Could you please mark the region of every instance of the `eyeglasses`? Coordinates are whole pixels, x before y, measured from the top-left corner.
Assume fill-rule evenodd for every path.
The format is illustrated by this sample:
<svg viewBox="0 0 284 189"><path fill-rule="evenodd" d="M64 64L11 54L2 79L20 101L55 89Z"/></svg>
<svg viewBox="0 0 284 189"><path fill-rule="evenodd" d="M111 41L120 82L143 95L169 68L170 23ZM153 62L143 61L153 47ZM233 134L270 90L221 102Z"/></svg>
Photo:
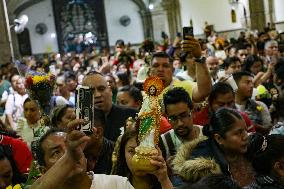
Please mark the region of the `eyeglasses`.
<svg viewBox="0 0 284 189"><path fill-rule="evenodd" d="M183 122L185 122L187 118L188 119L190 116L191 118L191 112L186 112L182 113L180 115L174 116L168 116L168 119L170 123L174 124L178 123L178 119L179 120Z"/></svg>

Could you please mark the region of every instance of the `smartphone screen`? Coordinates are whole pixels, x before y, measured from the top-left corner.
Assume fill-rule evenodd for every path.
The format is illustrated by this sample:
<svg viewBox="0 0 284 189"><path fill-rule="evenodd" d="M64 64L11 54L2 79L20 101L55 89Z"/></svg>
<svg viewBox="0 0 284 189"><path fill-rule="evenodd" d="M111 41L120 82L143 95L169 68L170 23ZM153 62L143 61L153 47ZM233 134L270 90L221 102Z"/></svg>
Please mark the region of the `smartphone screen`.
<svg viewBox="0 0 284 189"><path fill-rule="evenodd" d="M193 28L194 27L183 27L183 38L185 39L186 36L189 36L194 37Z"/></svg>
<svg viewBox="0 0 284 189"><path fill-rule="evenodd" d="M76 89L76 118L79 119L83 119L88 123L84 125L82 125L77 129L83 131L86 135L90 135L92 133L93 125L93 110L94 106L93 101L93 93L92 89L86 86L78 86Z"/></svg>

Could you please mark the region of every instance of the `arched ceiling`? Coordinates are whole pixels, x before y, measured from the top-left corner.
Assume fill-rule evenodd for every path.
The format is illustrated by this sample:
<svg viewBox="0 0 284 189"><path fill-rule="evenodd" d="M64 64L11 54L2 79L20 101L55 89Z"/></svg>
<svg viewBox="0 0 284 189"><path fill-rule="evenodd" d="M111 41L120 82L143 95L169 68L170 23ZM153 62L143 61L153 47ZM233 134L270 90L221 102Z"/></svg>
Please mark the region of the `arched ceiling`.
<svg viewBox="0 0 284 189"><path fill-rule="evenodd" d="M8 0L10 1L5 0L7 1L7 6L9 14L9 19L12 20L20 14L21 12L29 7L34 5L45 0ZM141 16L143 23L151 27L149 28L144 28L144 34L146 38L151 38L153 37L152 24L151 13L148 8L148 5L146 5L145 0L130 0L138 6L140 10L139 12ZM157 0L153 0L151 1L155 1Z"/></svg>

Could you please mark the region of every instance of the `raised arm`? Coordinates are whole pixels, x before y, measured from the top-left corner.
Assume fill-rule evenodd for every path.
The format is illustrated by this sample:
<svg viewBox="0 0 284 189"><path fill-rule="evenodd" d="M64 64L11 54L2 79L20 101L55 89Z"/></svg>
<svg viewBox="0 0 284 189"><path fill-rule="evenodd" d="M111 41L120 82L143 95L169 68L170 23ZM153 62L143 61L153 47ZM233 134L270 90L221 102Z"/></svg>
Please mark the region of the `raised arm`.
<svg viewBox="0 0 284 189"><path fill-rule="evenodd" d="M198 102L202 101L210 94L212 85L211 80L208 69L205 63L205 60L201 58L202 51L199 43L195 38L191 37L187 37L186 40L182 41L182 49L183 51L188 53L188 56L195 58L196 66L196 74L197 86L193 88L193 91L192 98L194 102Z"/></svg>
<svg viewBox="0 0 284 189"><path fill-rule="evenodd" d="M70 174L70 172L74 172L74 170L82 171L83 167L82 168L78 168L78 161L84 156L83 151L89 138L89 137L85 136L84 133L77 131L73 131L69 134L68 134L66 143L67 145L67 149L65 153L50 169L45 172L45 174L33 183L33 185L29 188L32 189L61 189L64 183L67 179Z"/></svg>

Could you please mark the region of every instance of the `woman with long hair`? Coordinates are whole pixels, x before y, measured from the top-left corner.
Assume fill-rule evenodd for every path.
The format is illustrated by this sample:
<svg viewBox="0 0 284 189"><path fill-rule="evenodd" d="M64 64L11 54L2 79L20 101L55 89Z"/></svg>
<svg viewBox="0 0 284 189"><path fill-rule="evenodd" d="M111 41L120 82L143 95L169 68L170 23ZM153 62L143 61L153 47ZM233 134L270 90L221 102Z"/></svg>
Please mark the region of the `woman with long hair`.
<svg viewBox="0 0 284 189"><path fill-rule="evenodd" d="M10 146L8 145L0 145L0 189L6 189L6 187L11 186L9 185L13 186L17 184L24 183L25 183L26 179L26 177L22 174L19 171L13 158L12 154L12 150Z"/></svg>
<svg viewBox="0 0 284 189"><path fill-rule="evenodd" d="M139 170L134 170L132 164L132 157L134 156L137 145L138 132L133 128L129 128L123 135L121 138L119 148L118 148L116 161L112 171L112 173L121 176L127 177L135 189L157 189L161 188L166 189L172 189L173 187L167 173L167 168L166 163L162 156L161 151L159 149L159 154L155 156L152 156L151 163L152 165L157 166L157 170L153 172L146 172Z"/></svg>
<svg viewBox="0 0 284 189"><path fill-rule="evenodd" d="M196 182L205 176L212 174L223 174L231 177L237 181L242 187L251 184L254 179L254 172L250 162L246 156L248 145L248 136L245 122L240 114L236 110L225 108L221 108L212 115L210 122L210 125L206 125L203 129L203 135L207 137L197 139L194 141L184 144L179 150L173 162L175 171L188 182Z"/></svg>

